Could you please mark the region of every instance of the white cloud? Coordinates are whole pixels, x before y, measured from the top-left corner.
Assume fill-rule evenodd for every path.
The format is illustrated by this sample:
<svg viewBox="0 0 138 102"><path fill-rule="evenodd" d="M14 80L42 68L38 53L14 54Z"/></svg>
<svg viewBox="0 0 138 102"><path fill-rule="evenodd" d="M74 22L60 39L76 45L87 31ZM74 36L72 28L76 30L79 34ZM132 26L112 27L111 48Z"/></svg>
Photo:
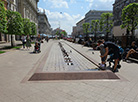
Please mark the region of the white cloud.
<svg viewBox="0 0 138 102"><path fill-rule="evenodd" d="M115 0L98 0L101 2L113 2Z"/></svg>
<svg viewBox="0 0 138 102"><path fill-rule="evenodd" d="M72 27L76 25L77 22L83 18L85 17L83 17L79 14L75 15L71 15L65 12L59 13L61 12L52 12L48 10L45 9L45 12L47 16L52 28L55 29L59 27L59 22L60 24L61 29L62 29L66 30L70 35L72 31ZM41 8L39 8L40 12L42 10L43 12L43 9Z"/></svg>
<svg viewBox="0 0 138 102"><path fill-rule="evenodd" d="M43 12L43 9L41 8L38 9L40 10L38 11Z"/></svg>
<svg viewBox="0 0 138 102"><path fill-rule="evenodd" d="M76 3L76 0L70 0L70 3Z"/></svg>
<svg viewBox="0 0 138 102"><path fill-rule="evenodd" d="M62 0L47 0L52 3L52 8L69 8L68 5L68 3L66 1Z"/></svg>
<svg viewBox="0 0 138 102"><path fill-rule="evenodd" d="M93 0L86 0L84 1L89 2L89 8L91 8L93 4Z"/></svg>

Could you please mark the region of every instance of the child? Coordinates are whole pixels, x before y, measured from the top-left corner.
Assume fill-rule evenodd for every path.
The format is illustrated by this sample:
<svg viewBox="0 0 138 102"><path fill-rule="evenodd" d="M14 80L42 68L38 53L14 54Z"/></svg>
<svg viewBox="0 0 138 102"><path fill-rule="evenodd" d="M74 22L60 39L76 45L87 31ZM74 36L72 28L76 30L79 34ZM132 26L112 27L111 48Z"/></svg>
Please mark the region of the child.
<svg viewBox="0 0 138 102"><path fill-rule="evenodd" d="M104 58L103 55L104 55L106 51L105 50L104 45L102 40L99 40L98 43L98 48L100 48L100 50L101 56L100 54L101 60L100 67L103 69L105 69L106 65L105 63L106 63L105 59L106 61L106 55Z"/></svg>

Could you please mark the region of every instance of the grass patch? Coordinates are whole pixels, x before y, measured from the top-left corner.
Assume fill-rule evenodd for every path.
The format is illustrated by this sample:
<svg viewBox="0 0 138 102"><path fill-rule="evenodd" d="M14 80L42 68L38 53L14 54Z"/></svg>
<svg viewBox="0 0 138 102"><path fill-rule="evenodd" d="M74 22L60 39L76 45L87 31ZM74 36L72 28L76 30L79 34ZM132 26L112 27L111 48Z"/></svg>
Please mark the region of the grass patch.
<svg viewBox="0 0 138 102"><path fill-rule="evenodd" d="M15 46L14 47L8 46L5 47L0 49L0 50L4 50L13 49L20 49L22 45L23 44L19 44Z"/></svg>
<svg viewBox="0 0 138 102"><path fill-rule="evenodd" d="M35 44L35 42L31 42L31 44Z"/></svg>
<svg viewBox="0 0 138 102"><path fill-rule="evenodd" d="M20 49L22 47L20 46L16 46L12 48L16 49Z"/></svg>
<svg viewBox="0 0 138 102"><path fill-rule="evenodd" d="M7 52L5 51L0 51L0 54L3 53Z"/></svg>

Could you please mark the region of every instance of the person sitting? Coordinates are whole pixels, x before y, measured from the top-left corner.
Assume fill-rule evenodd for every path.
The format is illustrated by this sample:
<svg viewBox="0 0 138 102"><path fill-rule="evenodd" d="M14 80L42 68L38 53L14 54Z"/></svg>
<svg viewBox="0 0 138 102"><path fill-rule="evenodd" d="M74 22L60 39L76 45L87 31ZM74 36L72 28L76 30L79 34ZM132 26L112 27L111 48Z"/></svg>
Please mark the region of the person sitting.
<svg viewBox="0 0 138 102"><path fill-rule="evenodd" d="M38 42L36 42L34 48L34 53L40 53L41 51L40 50L40 46Z"/></svg>
<svg viewBox="0 0 138 102"><path fill-rule="evenodd" d="M82 44L82 42L83 42L81 38L80 38L78 42L78 44Z"/></svg>
<svg viewBox="0 0 138 102"><path fill-rule="evenodd" d="M127 54L125 58L125 62L131 54L138 53L138 48L135 43L135 42L134 40L131 44L130 48L129 46L129 52L128 50Z"/></svg>

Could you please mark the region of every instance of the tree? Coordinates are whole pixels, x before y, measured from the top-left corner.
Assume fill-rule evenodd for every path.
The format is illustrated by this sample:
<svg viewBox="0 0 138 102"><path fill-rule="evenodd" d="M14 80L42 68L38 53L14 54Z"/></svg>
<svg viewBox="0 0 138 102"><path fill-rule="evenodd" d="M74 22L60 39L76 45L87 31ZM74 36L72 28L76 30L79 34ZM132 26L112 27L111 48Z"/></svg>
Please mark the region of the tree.
<svg viewBox="0 0 138 102"><path fill-rule="evenodd" d="M109 33L110 33L113 26L113 14L108 12L109 13L104 13L101 15L101 19L100 24L101 28L100 26L101 31L105 30L106 32L105 40L108 40Z"/></svg>
<svg viewBox="0 0 138 102"><path fill-rule="evenodd" d="M94 39L96 43L96 34L97 32L100 28L100 24L99 20L92 20L91 23L91 32L94 32Z"/></svg>
<svg viewBox="0 0 138 102"><path fill-rule="evenodd" d="M6 15L6 11L4 7L4 3L0 0L0 32L4 33L7 32L6 27L7 29L7 25L6 22L7 24Z"/></svg>
<svg viewBox="0 0 138 102"><path fill-rule="evenodd" d="M86 40L88 40L88 29L90 28L90 24L88 23L84 23L83 26L83 31L85 35L86 33Z"/></svg>
<svg viewBox="0 0 138 102"><path fill-rule="evenodd" d="M63 36L67 36L67 34L65 30L62 30L61 33Z"/></svg>
<svg viewBox="0 0 138 102"><path fill-rule="evenodd" d="M12 35L19 35L23 34L23 20L20 13L19 12L15 12L13 11L7 10L7 30L8 30L7 34L11 34L11 42L11 46L15 46L13 40L13 36Z"/></svg>
<svg viewBox="0 0 138 102"><path fill-rule="evenodd" d="M55 32L57 33L54 35L57 35L57 37L60 37L60 31L59 30Z"/></svg>
<svg viewBox="0 0 138 102"><path fill-rule="evenodd" d="M130 31L131 31L132 36L132 40L134 40L134 32L138 24L138 3L133 3L129 4L128 6L126 6L123 8L121 17L122 19L122 23L121 28L124 29L122 28L127 28L127 36Z"/></svg>
<svg viewBox="0 0 138 102"><path fill-rule="evenodd" d="M30 22L31 24L31 35L36 35L37 33L36 26L34 22Z"/></svg>
<svg viewBox="0 0 138 102"><path fill-rule="evenodd" d="M24 35L31 35L32 33L31 24L29 19L25 18L23 18L24 31Z"/></svg>

